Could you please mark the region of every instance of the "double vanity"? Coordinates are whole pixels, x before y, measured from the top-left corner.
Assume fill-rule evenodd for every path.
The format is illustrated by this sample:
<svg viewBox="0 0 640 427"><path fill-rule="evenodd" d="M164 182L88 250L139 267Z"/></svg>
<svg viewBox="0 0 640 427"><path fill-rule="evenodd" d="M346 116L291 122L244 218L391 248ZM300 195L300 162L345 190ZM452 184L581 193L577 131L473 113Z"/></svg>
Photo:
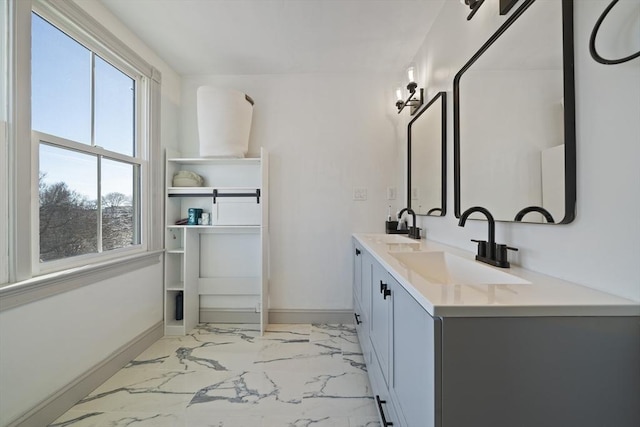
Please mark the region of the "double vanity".
<svg viewBox="0 0 640 427"><path fill-rule="evenodd" d="M508 268L507 250L517 249L495 242L495 222L510 222L509 228L525 222L558 228L575 220L577 204L574 25L573 0L514 0L506 2L517 6L494 33L457 73L453 81L453 212L462 227L468 219L487 219L489 231L487 240L478 240L477 255L429 241L384 234L356 234L353 239L354 307L358 334L382 426L404 427L640 427L640 303L516 267ZM447 216L447 92L436 93L407 125L407 209L414 214L409 237L420 238L418 225L425 227Z"/></svg>
<svg viewBox="0 0 640 427"><path fill-rule="evenodd" d="M384 234L355 234L353 238L354 304L356 326L382 426L429 427L534 427L603 426L630 427L640 425L640 304L572 283L519 268L501 269L475 261L474 254L434 242Z"/></svg>

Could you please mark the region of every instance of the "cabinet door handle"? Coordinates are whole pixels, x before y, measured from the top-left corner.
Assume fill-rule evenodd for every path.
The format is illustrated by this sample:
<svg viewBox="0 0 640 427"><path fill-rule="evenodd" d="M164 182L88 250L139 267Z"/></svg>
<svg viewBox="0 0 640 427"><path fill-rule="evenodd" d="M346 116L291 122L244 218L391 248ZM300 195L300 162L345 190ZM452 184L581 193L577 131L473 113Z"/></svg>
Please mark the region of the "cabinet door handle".
<svg viewBox="0 0 640 427"><path fill-rule="evenodd" d="M360 325L362 322L360 320L360 316L356 313L354 313L355 321L356 321L356 325Z"/></svg>
<svg viewBox="0 0 640 427"><path fill-rule="evenodd" d="M361 251L357 248L356 247L355 252L356 256L359 256L361 253Z"/></svg>
<svg viewBox="0 0 640 427"><path fill-rule="evenodd" d="M391 290L390 290L385 287L384 291L383 292L383 299L388 299L386 298L391 296Z"/></svg>
<svg viewBox="0 0 640 427"><path fill-rule="evenodd" d="M380 280L380 292L381 294L387 289L387 285L385 282L384 284L382 280Z"/></svg>
<svg viewBox="0 0 640 427"><path fill-rule="evenodd" d="M381 400L379 395L376 395L376 400L380 415L382 419L382 425L385 427L389 426L393 426L393 422L391 422L387 421L382 407L382 404L386 404L386 400Z"/></svg>

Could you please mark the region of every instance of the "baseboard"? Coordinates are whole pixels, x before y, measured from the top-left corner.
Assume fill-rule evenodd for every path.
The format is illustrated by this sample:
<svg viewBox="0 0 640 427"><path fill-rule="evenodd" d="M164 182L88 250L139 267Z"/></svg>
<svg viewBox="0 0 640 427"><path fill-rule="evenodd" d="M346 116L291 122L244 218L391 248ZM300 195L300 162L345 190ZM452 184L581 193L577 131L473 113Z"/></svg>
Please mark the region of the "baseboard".
<svg viewBox="0 0 640 427"><path fill-rule="evenodd" d="M354 321L353 310L291 309L269 309L269 323L278 324L307 324L311 323L328 324L350 324ZM249 324L260 323L260 314L250 309L246 310L217 309L209 308L200 308L200 323L245 323Z"/></svg>
<svg viewBox="0 0 640 427"><path fill-rule="evenodd" d="M38 405L9 424L8 427L46 426L51 423L71 408L80 400L86 396L150 346L152 344L163 336L163 322L159 322L130 341L122 346L101 362L43 401Z"/></svg>
<svg viewBox="0 0 640 427"><path fill-rule="evenodd" d="M300 324L312 323L323 324L352 324L354 320L353 310L333 310L311 309L269 309L269 323L277 324L277 323Z"/></svg>
<svg viewBox="0 0 640 427"><path fill-rule="evenodd" d="M199 323L242 323L249 324L260 323L260 313L255 312L255 310L247 309L224 309L202 308L201 307L199 315Z"/></svg>

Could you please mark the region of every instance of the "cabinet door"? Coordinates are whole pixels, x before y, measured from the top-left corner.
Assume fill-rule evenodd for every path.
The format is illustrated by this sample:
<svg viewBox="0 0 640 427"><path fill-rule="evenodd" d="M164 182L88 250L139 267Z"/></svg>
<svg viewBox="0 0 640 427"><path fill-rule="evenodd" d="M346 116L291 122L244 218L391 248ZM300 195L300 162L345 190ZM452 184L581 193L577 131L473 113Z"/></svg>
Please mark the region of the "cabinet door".
<svg viewBox="0 0 640 427"><path fill-rule="evenodd" d="M392 317L392 332L393 340L392 353L393 379L391 387L393 399L400 419L404 420L404 425L411 426L432 427L437 425L436 420L436 372L439 372L436 357L436 345L440 338L440 322L431 317L413 298L408 292L398 284L394 289Z"/></svg>
<svg viewBox="0 0 640 427"><path fill-rule="evenodd" d="M361 291L361 298L360 303L363 310L363 315L367 320L371 318L371 304L372 270L374 261L372 257L368 252L363 250L362 254L361 279L362 286ZM368 327L369 331L370 327Z"/></svg>
<svg viewBox="0 0 640 427"><path fill-rule="evenodd" d="M371 300L370 296L372 276L372 259L370 254L363 250L360 256L361 260L361 293L362 299L358 302L359 306L359 312L358 312L360 323L358 327L360 346L366 363L369 365L372 360L372 349L369 335L370 331L371 307Z"/></svg>
<svg viewBox="0 0 640 427"><path fill-rule="evenodd" d="M372 270L371 293L371 317L369 322L370 326L370 337L374 352L377 357L384 380L387 386L389 383L389 364L390 334L391 310L392 306L391 301L393 297L393 281L390 275L375 261Z"/></svg>
<svg viewBox="0 0 640 427"><path fill-rule="evenodd" d="M356 300L360 303L362 303L362 260L363 256L362 251L362 247L356 242L354 242L353 247L353 293Z"/></svg>

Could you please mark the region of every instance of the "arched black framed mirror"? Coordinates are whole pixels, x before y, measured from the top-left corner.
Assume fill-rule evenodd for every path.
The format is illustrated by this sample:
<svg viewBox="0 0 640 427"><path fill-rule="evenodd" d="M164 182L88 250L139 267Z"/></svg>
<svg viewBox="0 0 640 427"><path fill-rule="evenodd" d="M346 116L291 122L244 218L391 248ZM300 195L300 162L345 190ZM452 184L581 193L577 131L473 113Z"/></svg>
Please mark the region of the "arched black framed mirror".
<svg viewBox="0 0 640 427"><path fill-rule="evenodd" d="M407 206L414 210L417 215L442 216L446 215L446 92L439 92L429 102L411 121L408 125L408 149Z"/></svg>
<svg viewBox="0 0 640 427"><path fill-rule="evenodd" d="M573 7L573 0L525 0L522 4L456 75L454 81L454 159L455 217L471 206L484 206L500 221L517 221L567 224L575 218L576 200L576 163Z"/></svg>

